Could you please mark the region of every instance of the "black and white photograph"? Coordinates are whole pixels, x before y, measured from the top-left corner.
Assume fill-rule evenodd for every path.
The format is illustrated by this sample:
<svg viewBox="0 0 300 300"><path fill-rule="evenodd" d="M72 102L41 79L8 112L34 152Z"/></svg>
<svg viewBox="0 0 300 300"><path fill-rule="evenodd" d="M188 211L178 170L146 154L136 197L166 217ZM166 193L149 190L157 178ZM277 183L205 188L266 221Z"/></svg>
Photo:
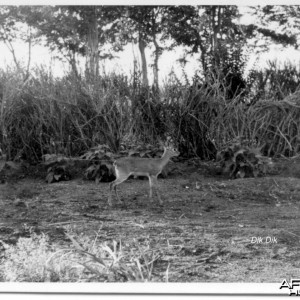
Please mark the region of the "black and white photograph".
<svg viewBox="0 0 300 300"><path fill-rule="evenodd" d="M76 3L50 2L0 4L0 293L88 293L112 295L300 295L300 4L246 2L239 4L194 1L185 3L109 2Z"/></svg>

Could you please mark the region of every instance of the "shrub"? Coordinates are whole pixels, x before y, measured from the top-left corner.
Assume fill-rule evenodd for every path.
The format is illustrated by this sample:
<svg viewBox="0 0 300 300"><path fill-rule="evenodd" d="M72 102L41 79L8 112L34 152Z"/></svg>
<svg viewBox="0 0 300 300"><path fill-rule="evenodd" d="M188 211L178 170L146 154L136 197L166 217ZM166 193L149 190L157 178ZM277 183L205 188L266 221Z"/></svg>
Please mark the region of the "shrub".
<svg viewBox="0 0 300 300"><path fill-rule="evenodd" d="M53 250L49 244L48 237L45 235L41 235L39 236L33 233L30 238L19 238L19 239L16 245L10 245L4 244L5 252L3 261L1 265L2 274L4 281L33 282L42 282L49 281L49 274L45 267L47 261L53 253Z"/></svg>
<svg viewBox="0 0 300 300"><path fill-rule="evenodd" d="M266 175L268 169L271 164L272 166L272 161L269 157L265 157L261 155L259 148L250 147L239 143L235 143L218 153L217 158L221 166L223 173L228 174L228 172L230 177L235 178L254 177Z"/></svg>
<svg viewBox="0 0 300 300"><path fill-rule="evenodd" d="M70 168L75 163L71 159L66 157L62 155L51 154L47 154L43 156L44 162L43 164L48 167L47 172L46 178L45 179L47 183L49 183L61 181L67 181L71 179L71 175Z"/></svg>
<svg viewBox="0 0 300 300"><path fill-rule="evenodd" d="M99 145L92 148L81 156L80 159L89 160L88 167L84 172L84 177L89 180L94 180L97 184L99 181L106 182L112 181L115 177L114 172L113 163L115 155L112 153L110 148L106 145Z"/></svg>
<svg viewBox="0 0 300 300"><path fill-rule="evenodd" d="M74 235L68 228L66 234L73 244L69 247L57 250L50 245L48 237L44 234L38 235L32 232L29 238L19 238L18 242L14 245L8 245L3 243L4 249L4 255L0 265L0 276L5 281L30 282L44 282L48 281L55 282L59 281L64 282L93 281L100 282L108 281L112 282L119 281L149 281L153 280L153 264L160 256L159 252L151 250L148 245L141 245L135 241L128 243L124 246L121 241L117 242L113 241L102 242L98 241L98 236L94 237L90 237L85 234Z"/></svg>

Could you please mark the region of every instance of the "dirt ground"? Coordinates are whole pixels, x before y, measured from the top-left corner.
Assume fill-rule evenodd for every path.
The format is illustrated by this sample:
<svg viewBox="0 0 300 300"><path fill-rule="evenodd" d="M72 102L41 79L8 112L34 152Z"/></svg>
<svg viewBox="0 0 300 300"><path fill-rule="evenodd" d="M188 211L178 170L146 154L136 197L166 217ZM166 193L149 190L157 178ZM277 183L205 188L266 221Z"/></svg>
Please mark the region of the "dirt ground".
<svg viewBox="0 0 300 300"><path fill-rule="evenodd" d="M109 184L76 179L69 181L47 184L44 180L25 178L0 185L0 239L6 243L15 243L20 236L24 235L24 223L32 227L35 232L43 232L49 235L51 243L59 246L71 244L64 234L64 226L71 224L77 227L77 231L91 236L97 231L101 232L99 238L104 241L130 241L134 239L142 243L147 241L152 249L160 253L160 258L155 262L153 273L156 281L164 281L167 268L169 282L272 282L280 284L283 279L299 277L300 257L300 179L290 176L282 175L229 180L223 176L208 174L204 165L196 168L183 165L181 174L173 175L165 179L159 178L159 184L164 204L160 206L157 200L150 202L148 198L149 185L147 180L129 179L118 187L119 194L124 202L122 206L115 201L112 207L107 206Z"/></svg>

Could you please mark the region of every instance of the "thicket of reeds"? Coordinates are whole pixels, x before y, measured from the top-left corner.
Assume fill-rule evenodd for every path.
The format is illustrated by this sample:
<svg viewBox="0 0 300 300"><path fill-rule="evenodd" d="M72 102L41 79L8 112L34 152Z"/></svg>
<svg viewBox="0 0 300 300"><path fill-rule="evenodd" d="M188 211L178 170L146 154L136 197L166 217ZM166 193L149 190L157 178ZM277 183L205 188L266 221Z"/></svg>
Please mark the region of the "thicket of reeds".
<svg viewBox="0 0 300 300"><path fill-rule="evenodd" d="M246 81L247 85L244 91L228 98L229 86L216 76L210 76L205 79L191 83L183 83L174 76L159 89L142 87L141 83L134 77L112 74L99 76L92 83L71 74L62 78L54 78L48 70L39 67L33 70L30 77L24 80L22 74L12 69L0 70L0 150L11 160L22 158L32 162L39 162L44 154L59 153L69 156L78 156L97 144L106 144L115 152L127 147L133 147L140 144L155 144L159 142L173 142L185 156L196 156L206 159L214 158L217 151L234 141L240 141L260 146L265 155L274 156L278 155L293 156L299 152L300 124L300 72L298 67L287 64L280 68L277 63L271 62L265 71L251 71Z"/></svg>

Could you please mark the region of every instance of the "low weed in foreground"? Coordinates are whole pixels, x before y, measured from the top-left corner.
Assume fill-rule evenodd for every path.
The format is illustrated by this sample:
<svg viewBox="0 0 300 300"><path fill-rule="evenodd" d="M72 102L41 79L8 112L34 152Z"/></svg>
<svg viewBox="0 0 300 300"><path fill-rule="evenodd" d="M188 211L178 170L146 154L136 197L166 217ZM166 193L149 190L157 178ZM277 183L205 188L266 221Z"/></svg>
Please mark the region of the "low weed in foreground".
<svg viewBox="0 0 300 300"><path fill-rule="evenodd" d="M40 282L49 281L47 269L46 268L47 262L54 252L49 243L48 238L45 234L37 235L33 232L29 238L20 237L16 245L9 245L2 242L5 250L4 257L1 262L1 274L4 281L33 282Z"/></svg>
<svg viewBox="0 0 300 300"><path fill-rule="evenodd" d="M9 245L2 242L4 249L4 255L0 264L0 277L3 281L28 282L124 282L128 281L139 282L153 281L154 279L159 280L153 276L153 270L154 262L159 259L160 254L150 249L148 245L144 246L135 241L125 246L121 242L100 242L97 235L92 238L82 234L76 236L67 229L66 236L72 241L71 247L56 249L49 241L49 237L44 234L31 233L29 237L21 237L15 245Z"/></svg>

